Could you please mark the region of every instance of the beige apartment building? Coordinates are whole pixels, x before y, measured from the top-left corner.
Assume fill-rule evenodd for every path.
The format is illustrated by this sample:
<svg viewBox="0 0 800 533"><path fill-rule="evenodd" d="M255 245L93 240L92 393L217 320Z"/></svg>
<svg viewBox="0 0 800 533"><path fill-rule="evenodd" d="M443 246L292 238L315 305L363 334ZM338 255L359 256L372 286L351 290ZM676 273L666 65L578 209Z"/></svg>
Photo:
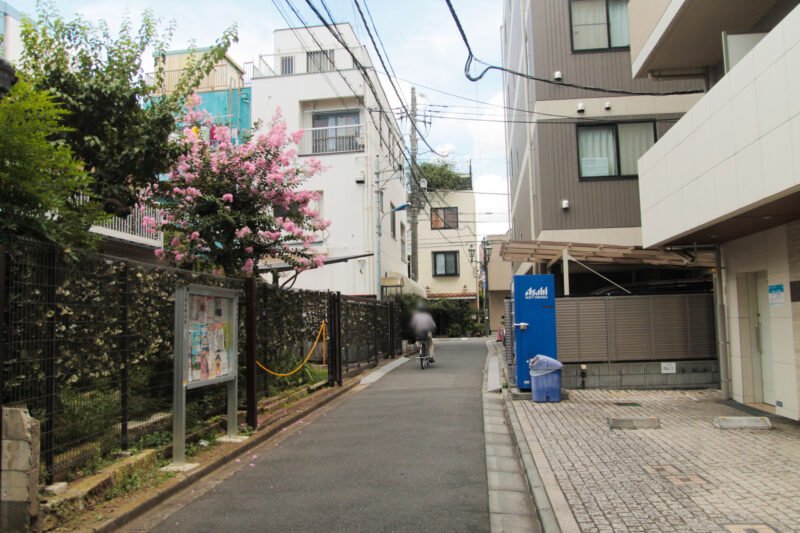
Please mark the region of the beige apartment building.
<svg viewBox="0 0 800 533"><path fill-rule="evenodd" d="M759 0L729 0L721 3L704 0L630 0L631 70L634 79L703 79L709 91L638 160L643 246L651 248L682 247L686 249L715 247L720 253L725 326L720 332L723 387L735 401L756 405L780 415L800 421L800 99L800 8L797 1Z"/></svg>
<svg viewBox="0 0 800 533"><path fill-rule="evenodd" d="M424 287L427 299L454 299L474 301L477 307L479 300L479 269L478 258L471 259L469 252L470 246L475 246L477 241L476 224L476 205L472 187L471 174L466 174L462 179L462 186L454 190L428 188L423 192L429 201L418 217L418 229L419 283Z"/></svg>
<svg viewBox="0 0 800 533"><path fill-rule="evenodd" d="M500 235L487 235L486 240L491 246L491 251L487 265L486 274L489 314L489 322L491 331L495 333L504 326L504 299L510 296L510 290L512 279L512 264L502 260L502 245L511 237L508 233Z"/></svg>

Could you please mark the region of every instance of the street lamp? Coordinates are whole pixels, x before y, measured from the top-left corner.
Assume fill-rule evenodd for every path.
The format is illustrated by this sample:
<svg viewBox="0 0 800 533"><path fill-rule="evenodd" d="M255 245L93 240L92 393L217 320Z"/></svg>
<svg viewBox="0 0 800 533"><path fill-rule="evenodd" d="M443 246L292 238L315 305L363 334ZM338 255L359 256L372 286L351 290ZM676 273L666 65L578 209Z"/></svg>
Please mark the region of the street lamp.
<svg viewBox="0 0 800 533"><path fill-rule="evenodd" d="M18 80L17 76L15 74L15 70L9 62L0 56L0 100L11 88Z"/></svg>
<svg viewBox="0 0 800 533"><path fill-rule="evenodd" d="M488 296L488 264L492 251L492 246L484 236L481 244L482 250L483 248L482 258L477 261L484 273L484 281L483 285L484 291L484 314L486 330L486 336L490 335ZM471 262L474 262L476 249L472 243L468 250Z"/></svg>

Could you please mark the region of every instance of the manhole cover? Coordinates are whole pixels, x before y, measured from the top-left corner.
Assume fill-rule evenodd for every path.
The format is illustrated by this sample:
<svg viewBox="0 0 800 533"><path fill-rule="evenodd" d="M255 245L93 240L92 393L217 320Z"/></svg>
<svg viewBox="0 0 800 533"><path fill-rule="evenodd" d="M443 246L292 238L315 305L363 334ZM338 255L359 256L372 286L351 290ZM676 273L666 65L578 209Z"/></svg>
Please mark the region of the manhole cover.
<svg viewBox="0 0 800 533"><path fill-rule="evenodd" d="M720 429L742 429L765 430L773 429L769 418L765 417L742 417L736 416L730 417L722 416L714 417L714 426Z"/></svg>
<svg viewBox="0 0 800 533"><path fill-rule="evenodd" d="M641 407L641 404L633 402L614 402L614 405L626 407Z"/></svg>
<svg viewBox="0 0 800 533"><path fill-rule="evenodd" d="M656 429L660 428L660 420L656 417L610 417L608 419L609 429Z"/></svg>

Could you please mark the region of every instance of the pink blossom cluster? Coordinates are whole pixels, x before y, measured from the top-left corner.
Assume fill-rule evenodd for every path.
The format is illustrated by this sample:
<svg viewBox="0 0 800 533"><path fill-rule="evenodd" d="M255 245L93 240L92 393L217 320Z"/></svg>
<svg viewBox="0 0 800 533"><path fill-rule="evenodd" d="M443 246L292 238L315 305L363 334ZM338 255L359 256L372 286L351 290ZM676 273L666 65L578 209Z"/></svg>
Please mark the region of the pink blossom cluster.
<svg viewBox="0 0 800 533"><path fill-rule="evenodd" d="M159 259L210 271L218 274L253 273L260 262L269 258L282 259L300 270L323 266L326 256L313 253L311 245L331 223L322 219L313 204L319 200L319 193L301 188L307 180L323 170L318 160L300 161L293 145L301 141L303 130L289 134L278 109L268 130L240 144L233 144L228 127L215 126L209 114L199 109L202 101L197 94L189 100L179 141L184 152L168 174L168 180L154 183L140 194L140 205L143 212L146 205L157 206L164 214L160 221L144 215L142 224L150 232L162 232L169 237L164 246L154 252ZM201 128L211 128L211 135L200 135Z"/></svg>

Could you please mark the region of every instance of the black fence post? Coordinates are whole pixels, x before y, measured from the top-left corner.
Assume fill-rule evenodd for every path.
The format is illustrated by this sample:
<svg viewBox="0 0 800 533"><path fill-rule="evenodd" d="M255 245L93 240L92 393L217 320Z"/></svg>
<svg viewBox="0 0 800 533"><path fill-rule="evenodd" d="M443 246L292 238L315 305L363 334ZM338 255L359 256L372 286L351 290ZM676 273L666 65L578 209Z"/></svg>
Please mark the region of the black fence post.
<svg viewBox="0 0 800 533"><path fill-rule="evenodd" d="M56 339L56 295L58 256L59 251L54 248L49 248L48 253L50 261L50 270L48 274L48 285L46 290L48 307L53 310L52 316L47 319L48 325L49 348L44 361L45 381L45 419L44 438L45 478L48 484L53 482L55 450L55 434L54 427L56 384L56 353L58 346Z"/></svg>
<svg viewBox="0 0 800 533"><path fill-rule="evenodd" d="M335 342L334 299L334 293L329 291L327 301L327 324L326 328L328 357L327 365L328 379L328 385L333 386L336 380L335 349L336 340Z"/></svg>
<svg viewBox="0 0 800 533"><path fill-rule="evenodd" d="M245 309L246 315L245 319L246 339L246 402L247 406L246 419L247 425L256 430L258 424L258 415L256 381L256 347L257 319L256 314L257 282L255 277L247 277L245 283L245 291L246 305Z"/></svg>
<svg viewBox="0 0 800 533"><path fill-rule="evenodd" d="M395 345L395 328L394 317L395 309L394 302L390 300L388 310L389 334L389 349L392 359L394 359L396 354Z"/></svg>
<svg viewBox="0 0 800 533"><path fill-rule="evenodd" d="M342 317L341 294L342 293L336 292L334 297L335 305L334 317L335 321L336 346L335 351L336 365L336 378L339 386L343 386L343 357L342 334Z"/></svg>
<svg viewBox="0 0 800 533"><path fill-rule="evenodd" d="M121 335L120 339L121 367L120 382L121 396L121 446L124 451L128 449L129 396L129 345L128 341L129 329L129 297L128 264L124 262L121 274L122 278L122 298Z"/></svg>

